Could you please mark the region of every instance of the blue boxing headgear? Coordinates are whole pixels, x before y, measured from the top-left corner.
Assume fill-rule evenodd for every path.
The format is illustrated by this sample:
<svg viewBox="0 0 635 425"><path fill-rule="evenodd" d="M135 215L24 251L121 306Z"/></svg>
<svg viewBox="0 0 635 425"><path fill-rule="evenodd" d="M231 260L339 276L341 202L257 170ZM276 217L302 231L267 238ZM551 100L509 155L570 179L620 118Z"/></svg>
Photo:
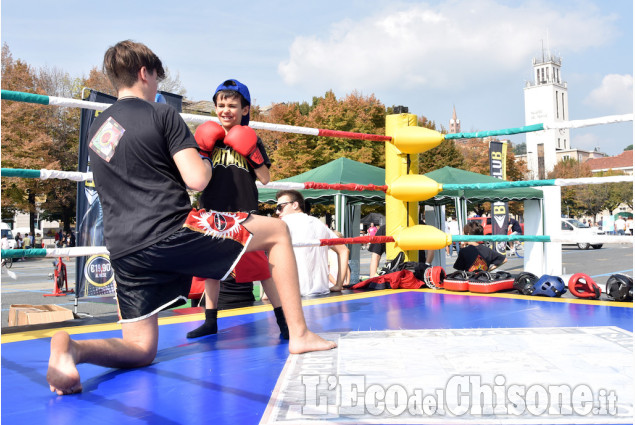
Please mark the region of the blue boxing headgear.
<svg viewBox="0 0 635 425"><path fill-rule="evenodd" d="M238 92L245 100L251 106L251 100L249 91L247 86L234 79L229 79L220 84L215 91L213 98L214 104L216 104L216 99L218 92L225 90L229 90ZM241 125L249 125L249 114L242 116Z"/></svg>
<svg viewBox="0 0 635 425"><path fill-rule="evenodd" d="M567 292L567 288L563 279L558 276L544 275L538 279L538 281L534 285L534 289L531 295L541 295L551 297L559 297Z"/></svg>
<svg viewBox="0 0 635 425"><path fill-rule="evenodd" d="M157 93L155 97L155 101L156 103L160 103L167 104L167 102L165 98L161 93Z"/></svg>

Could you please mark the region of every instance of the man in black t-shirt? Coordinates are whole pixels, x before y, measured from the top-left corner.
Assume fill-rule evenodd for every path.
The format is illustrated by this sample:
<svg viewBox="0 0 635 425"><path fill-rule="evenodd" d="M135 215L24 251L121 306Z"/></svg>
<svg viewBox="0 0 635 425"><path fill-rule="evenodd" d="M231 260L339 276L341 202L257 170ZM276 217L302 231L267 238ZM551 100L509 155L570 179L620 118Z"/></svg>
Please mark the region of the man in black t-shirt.
<svg viewBox="0 0 635 425"><path fill-rule="evenodd" d="M519 235L524 233L520 224L517 220L510 216L509 221L509 226L510 234L515 234Z"/></svg>
<svg viewBox="0 0 635 425"><path fill-rule="evenodd" d="M291 354L332 349L336 344L321 338L307 329L299 294L299 285L290 237L284 223L276 219L240 213L226 213L191 210L187 188L203 190L212 176L211 162L198 153L196 142L184 121L171 106L154 102L158 83L165 73L159 58L145 45L127 40L109 48L104 57L104 69L118 93L118 100L99 115L89 130L92 168L96 186L103 208L104 232L117 284L117 300L122 329L122 338L72 340L66 331L58 331L51 339L47 378L51 390L62 396L83 390L76 364L84 362L112 368L132 368L146 366L154 361L158 344L158 311L184 302L189 292L193 274L219 280L229 275L234 264L245 251L266 250L275 266L274 272L289 324Z"/></svg>

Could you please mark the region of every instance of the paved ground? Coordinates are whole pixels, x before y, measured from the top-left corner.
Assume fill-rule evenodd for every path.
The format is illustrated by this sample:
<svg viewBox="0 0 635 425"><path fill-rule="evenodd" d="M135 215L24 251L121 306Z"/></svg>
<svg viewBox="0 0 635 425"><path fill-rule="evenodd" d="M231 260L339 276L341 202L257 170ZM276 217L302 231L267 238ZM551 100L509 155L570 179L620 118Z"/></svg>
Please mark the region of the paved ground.
<svg viewBox="0 0 635 425"><path fill-rule="evenodd" d="M57 304L78 313L77 318L72 322L64 322L64 325L112 322L117 320L116 307L113 296L75 298L74 294L57 297L44 297L54 291L54 282L47 276L53 272L52 258L32 258L14 263L11 269L17 276L17 280L9 279L6 270L2 270L2 283L1 287L2 303L2 333L12 332L18 329L7 327L9 309L11 304ZM563 266L565 275L581 272L590 275L604 290L604 284L610 275L618 272L633 275L633 246L605 245L603 249L582 251L575 248L563 247ZM514 257L510 257L502 269L514 274L523 270L522 260ZM361 250L360 269L362 275L369 273L370 256L369 251ZM67 265L69 280L69 289L73 289L75 280L75 261L71 258ZM451 266L456 259L456 254L452 257L447 257L448 269L452 270Z"/></svg>

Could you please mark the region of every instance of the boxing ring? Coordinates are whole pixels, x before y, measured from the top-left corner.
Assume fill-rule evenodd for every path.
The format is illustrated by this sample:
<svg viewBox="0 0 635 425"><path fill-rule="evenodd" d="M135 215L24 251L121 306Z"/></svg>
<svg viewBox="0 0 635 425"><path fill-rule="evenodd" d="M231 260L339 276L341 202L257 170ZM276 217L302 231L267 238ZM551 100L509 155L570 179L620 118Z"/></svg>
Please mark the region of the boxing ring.
<svg viewBox="0 0 635 425"><path fill-rule="evenodd" d="M158 355L151 366L121 371L82 363L78 367L84 387L83 393L60 397L48 391L46 375L50 336L62 328L78 339L120 337L120 327L117 323L27 330L2 334L2 421L12 423L179 424L208 423L228 424L367 423L633 423L633 302L526 296L510 292L483 294L428 289L355 291L324 298L302 299L308 328L339 343L337 350L289 356L287 342L281 339L269 304L218 312L219 334L188 341L185 334L199 325L204 316L200 307L161 313ZM416 249L423 234L432 241L433 249L455 241L472 239L416 226L389 236L400 249ZM87 246L61 250L30 250L26 256L88 255ZM412 183L407 178L404 184L392 184L375 189L412 197ZM493 237L489 240L532 240L538 243L559 242L557 236ZM80 172L69 175L44 172L47 178L93 178ZM414 177L414 186L426 185L433 192L442 188ZM42 170L30 170L30 178L42 178ZM90 247L90 254L107 252L104 247ZM616 244L633 241L611 237ZM304 240L304 246L325 242ZM2 169L3 178L11 173Z"/></svg>

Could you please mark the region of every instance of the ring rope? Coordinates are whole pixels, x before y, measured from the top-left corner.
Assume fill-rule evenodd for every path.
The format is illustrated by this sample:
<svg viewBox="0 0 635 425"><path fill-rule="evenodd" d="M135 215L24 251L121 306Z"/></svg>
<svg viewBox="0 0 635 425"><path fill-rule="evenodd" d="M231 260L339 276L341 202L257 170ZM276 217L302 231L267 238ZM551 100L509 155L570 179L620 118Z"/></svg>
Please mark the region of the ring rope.
<svg viewBox="0 0 635 425"><path fill-rule="evenodd" d="M563 179L532 180L522 181L504 181L488 183L456 184L442 184L443 190L458 190L479 189L483 190L488 189L515 188L522 187L557 186L569 186L593 184L618 183L621 182L634 182L634 176L630 175L623 175L619 176L595 177Z"/></svg>
<svg viewBox="0 0 635 425"><path fill-rule="evenodd" d="M552 129L576 128L629 121L633 121L633 113L621 115L615 115L583 120L563 121L551 123L542 123L519 127L469 133L454 133L444 135L445 140L467 138L480 138L492 136L517 134ZM277 124L252 121L249 126L255 129L328 137L336 137L376 141L392 141L392 137L383 135L359 133ZM70 107L76 107L102 111L108 108L111 104L86 101L77 99L64 98L30 93L2 90L0 95L0 99L47 105ZM210 120L219 123L218 118L209 116L181 113L182 118L187 122L202 123Z"/></svg>
<svg viewBox="0 0 635 425"><path fill-rule="evenodd" d="M634 236L589 236L573 238L561 236L534 235L451 235L452 242L502 242L515 241L549 243L568 243L572 244L587 243L591 245L600 244L633 244ZM1 250L1 258L40 257L74 257L110 254L105 246L83 247L44 249L17 249ZM293 247L306 247L327 246L348 244L389 243L395 242L394 236L359 236L361 237L306 240L293 242Z"/></svg>
<svg viewBox="0 0 635 425"><path fill-rule="evenodd" d="M466 190L473 189L482 190L507 188L551 186L566 186L628 182L634 182L634 176L625 175L621 176L593 177L581 178L515 181L504 181L488 183L456 184L442 184L442 190ZM365 185L353 183L343 184L335 184L312 182L270 182L266 185L256 182L257 188L268 189L292 189L296 190L311 189L325 189L355 191L381 191L385 192L389 189L387 185L375 185L371 184ZM92 172L81 173L83 172L61 171L44 169L38 170L2 168L0 172L3 177L15 177L49 179L53 178L80 181L93 180Z"/></svg>
<svg viewBox="0 0 635 425"><path fill-rule="evenodd" d="M89 180L93 180L93 172L82 173L84 172L65 171L42 169L38 170L26 169L18 169L2 168L0 171L2 177L38 178L43 180L55 178L56 179L66 179L79 182Z"/></svg>

